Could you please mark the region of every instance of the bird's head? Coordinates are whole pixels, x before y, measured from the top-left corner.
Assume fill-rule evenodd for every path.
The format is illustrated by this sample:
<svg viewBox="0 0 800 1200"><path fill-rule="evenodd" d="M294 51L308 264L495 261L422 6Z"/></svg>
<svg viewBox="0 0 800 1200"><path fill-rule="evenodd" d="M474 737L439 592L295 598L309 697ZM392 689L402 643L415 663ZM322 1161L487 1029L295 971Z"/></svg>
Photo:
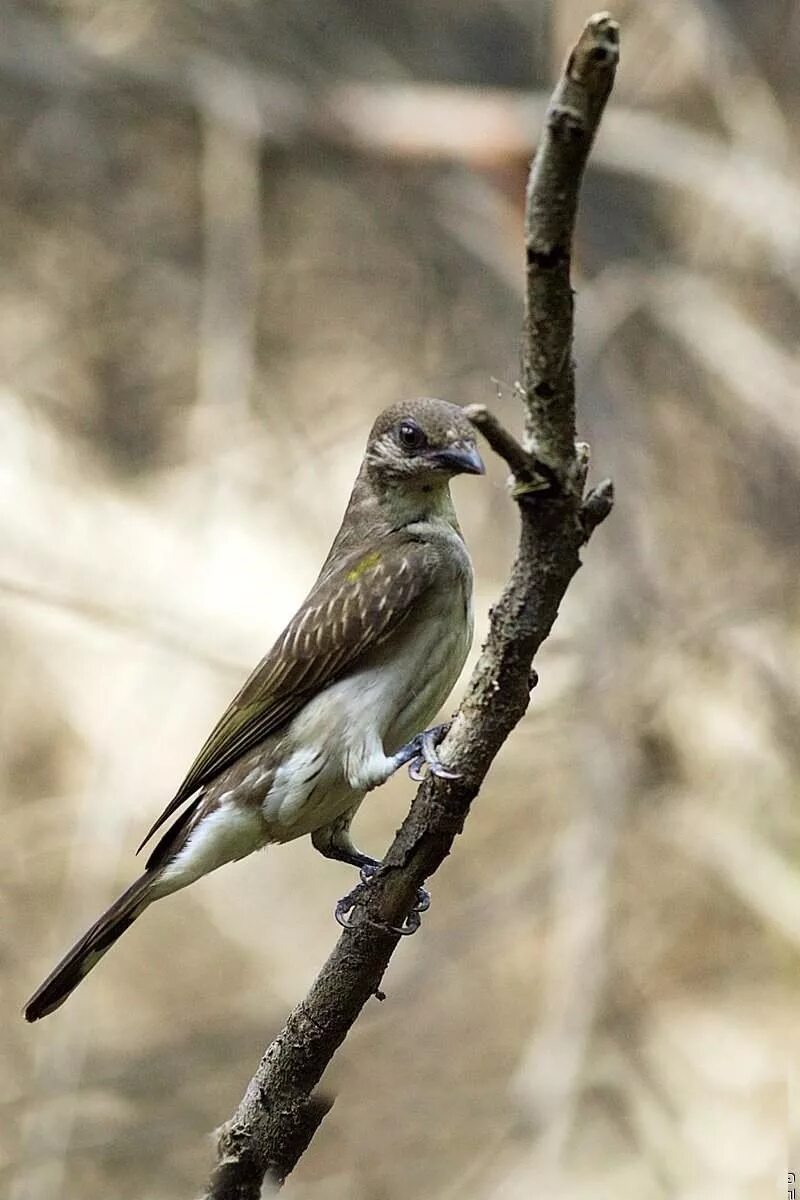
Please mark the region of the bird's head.
<svg viewBox="0 0 800 1200"><path fill-rule="evenodd" d="M474 429L458 406L438 399L422 398L393 405L382 412L375 422L368 440L366 452L366 467L373 479L388 484L421 491L434 490L458 474L483 474L485 469L477 448Z"/></svg>

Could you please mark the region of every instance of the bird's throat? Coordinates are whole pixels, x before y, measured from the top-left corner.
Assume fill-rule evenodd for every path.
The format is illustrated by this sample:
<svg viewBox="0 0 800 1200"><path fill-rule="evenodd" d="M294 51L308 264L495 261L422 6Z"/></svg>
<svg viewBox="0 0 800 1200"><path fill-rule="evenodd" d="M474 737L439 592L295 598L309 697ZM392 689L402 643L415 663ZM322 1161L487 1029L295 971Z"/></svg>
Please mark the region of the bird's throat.
<svg viewBox="0 0 800 1200"><path fill-rule="evenodd" d="M449 481L436 479L432 482L416 485L406 481L396 484L389 484L381 497L380 506L393 528L401 528L422 522L445 523L460 533L455 510L450 492Z"/></svg>
<svg viewBox="0 0 800 1200"><path fill-rule="evenodd" d="M342 555L377 541L382 537L409 526L431 525L450 529L462 538L451 496L448 481L439 479L417 483L407 480L374 482L362 467L351 495L343 521L322 570L321 577L325 575Z"/></svg>

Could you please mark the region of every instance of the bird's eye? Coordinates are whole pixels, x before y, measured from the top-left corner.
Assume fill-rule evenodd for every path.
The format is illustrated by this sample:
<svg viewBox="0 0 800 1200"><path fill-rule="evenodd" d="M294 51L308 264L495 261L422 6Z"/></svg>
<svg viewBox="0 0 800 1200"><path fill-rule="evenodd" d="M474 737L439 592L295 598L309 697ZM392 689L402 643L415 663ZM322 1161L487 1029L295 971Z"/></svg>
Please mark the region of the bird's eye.
<svg viewBox="0 0 800 1200"><path fill-rule="evenodd" d="M427 440L423 431L416 421L408 419L401 422L398 428L397 434L400 445L407 450L417 450L421 449L427 445Z"/></svg>

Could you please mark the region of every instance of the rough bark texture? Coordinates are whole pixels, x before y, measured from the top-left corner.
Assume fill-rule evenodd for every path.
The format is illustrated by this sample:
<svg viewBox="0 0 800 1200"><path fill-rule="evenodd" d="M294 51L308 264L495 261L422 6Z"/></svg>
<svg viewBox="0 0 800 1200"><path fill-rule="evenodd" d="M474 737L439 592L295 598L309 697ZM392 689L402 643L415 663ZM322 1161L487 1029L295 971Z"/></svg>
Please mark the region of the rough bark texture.
<svg viewBox="0 0 800 1200"><path fill-rule="evenodd" d="M218 1133L218 1162L205 1195L207 1200L258 1200L265 1178L280 1186L306 1150L329 1107L312 1093L368 998L377 993L386 967L400 939L389 927L401 924L423 882L433 875L448 854L495 755L527 709L533 657L549 633L568 584L579 566L579 549L612 506L612 491L609 482L583 497L589 450L575 443L575 419L570 252L582 172L613 81L618 53L618 26L604 13L590 18L570 55L548 111L546 127L532 166L527 194L525 226L527 281L520 395L525 413L526 440L523 447L481 406L467 410L472 420L511 468L521 524L518 552L508 584L492 612L490 630L466 695L440 754L460 773L457 780L426 779L373 881L356 889L350 923L309 991L265 1053L235 1114Z"/></svg>

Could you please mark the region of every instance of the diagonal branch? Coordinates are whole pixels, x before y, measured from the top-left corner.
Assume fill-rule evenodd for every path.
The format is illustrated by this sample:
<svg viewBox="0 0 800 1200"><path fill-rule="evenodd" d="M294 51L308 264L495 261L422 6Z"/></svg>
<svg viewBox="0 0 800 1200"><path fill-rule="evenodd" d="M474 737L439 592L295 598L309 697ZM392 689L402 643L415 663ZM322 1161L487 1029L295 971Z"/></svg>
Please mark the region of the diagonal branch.
<svg viewBox="0 0 800 1200"><path fill-rule="evenodd" d="M266 1051L233 1118L218 1132L218 1160L205 1200L258 1200L265 1176L280 1186L307 1148L328 1108L312 1092L368 999L375 994L400 937L389 928L401 924L423 882L436 871L450 851L494 757L528 707L532 658L550 631L567 586L579 565L579 549L612 506L610 483L583 497L589 449L575 443L570 254L580 185L589 150L613 82L617 59L618 27L605 13L590 18L569 58L548 112L547 129L534 158L527 195L525 232L528 267L521 392L527 437L523 446L479 405L467 413L511 468L520 516L520 542L509 582L492 613L489 633L464 699L441 751L444 759L458 767L457 780L428 778L422 785L375 878L357 890L351 920L311 988Z"/></svg>

